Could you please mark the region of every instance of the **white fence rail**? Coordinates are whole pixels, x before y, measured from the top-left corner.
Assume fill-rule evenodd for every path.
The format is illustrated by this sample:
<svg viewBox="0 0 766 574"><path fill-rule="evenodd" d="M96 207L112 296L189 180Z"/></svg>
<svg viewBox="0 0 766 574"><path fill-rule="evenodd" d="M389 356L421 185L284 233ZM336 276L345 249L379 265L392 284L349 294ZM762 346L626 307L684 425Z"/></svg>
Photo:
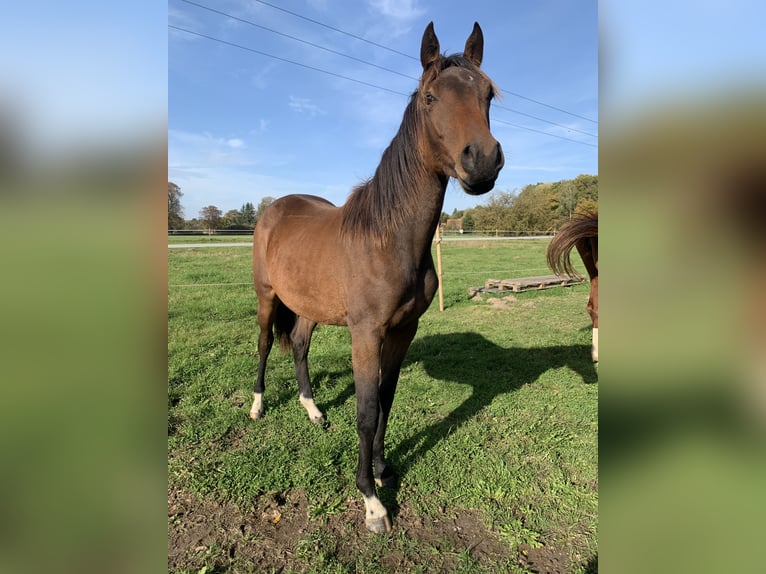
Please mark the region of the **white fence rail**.
<svg viewBox="0 0 766 574"><path fill-rule="evenodd" d="M550 237L555 234L549 230L527 230L523 231L494 229L490 230L446 230L442 228L441 232L443 238L456 237L475 237L479 238L498 237ZM211 230L201 229L186 229L182 230L168 230L168 236L245 236L254 234L252 230L235 230L215 229Z"/></svg>

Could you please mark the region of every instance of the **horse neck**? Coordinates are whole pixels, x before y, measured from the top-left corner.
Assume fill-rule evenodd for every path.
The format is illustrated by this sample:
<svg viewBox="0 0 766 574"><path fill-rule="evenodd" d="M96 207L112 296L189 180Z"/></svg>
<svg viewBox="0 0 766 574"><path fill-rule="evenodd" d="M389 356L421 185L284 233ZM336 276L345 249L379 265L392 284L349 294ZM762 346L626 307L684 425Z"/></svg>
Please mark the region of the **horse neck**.
<svg viewBox="0 0 766 574"><path fill-rule="evenodd" d="M419 253L429 248L440 217L448 181L448 177L429 166L430 162L426 160L415 103L411 100L399 131L383 154L375 174L368 184L374 193L379 193L385 189L390 203L388 212L385 216L389 226L385 231L385 243L400 251Z"/></svg>
<svg viewBox="0 0 766 574"><path fill-rule="evenodd" d="M410 172L403 172L398 181L388 183L400 186L397 205L393 207L398 213L395 224L390 231L389 242L394 249L408 251L416 255L430 248L444 202L444 197L449 179L446 175L440 174L427 167L419 151L404 149L395 149L395 141L389 149L391 157L387 157L385 152L381 164L387 160L397 163L400 168L403 157L412 164ZM382 171L379 166L376 176Z"/></svg>

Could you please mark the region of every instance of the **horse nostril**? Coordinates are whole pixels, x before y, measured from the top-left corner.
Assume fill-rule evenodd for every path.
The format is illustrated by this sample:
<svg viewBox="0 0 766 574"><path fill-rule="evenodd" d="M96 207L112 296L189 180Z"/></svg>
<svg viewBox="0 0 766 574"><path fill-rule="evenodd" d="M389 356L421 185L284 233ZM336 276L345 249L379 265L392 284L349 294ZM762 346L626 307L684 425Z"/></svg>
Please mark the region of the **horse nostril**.
<svg viewBox="0 0 766 574"><path fill-rule="evenodd" d="M495 165L498 170L502 168L504 164L504 155L499 141L496 146L496 158Z"/></svg>
<svg viewBox="0 0 766 574"><path fill-rule="evenodd" d="M464 170L469 171L473 171L475 164L475 155L474 148L473 144L468 144L463 150L461 154L461 163Z"/></svg>

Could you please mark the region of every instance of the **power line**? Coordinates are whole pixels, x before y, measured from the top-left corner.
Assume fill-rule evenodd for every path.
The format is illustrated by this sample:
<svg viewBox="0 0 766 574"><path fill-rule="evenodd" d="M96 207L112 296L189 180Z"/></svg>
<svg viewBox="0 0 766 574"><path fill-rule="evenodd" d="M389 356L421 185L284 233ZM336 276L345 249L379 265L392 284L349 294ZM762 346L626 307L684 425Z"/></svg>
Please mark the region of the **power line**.
<svg viewBox="0 0 766 574"><path fill-rule="evenodd" d="M367 61L345 53L311 42L295 36L290 35L256 23L252 21L235 16L216 9L205 6L189 0L180 0L186 3L232 19L292 40L353 60L403 77L417 81L419 79L389 68Z"/></svg>
<svg viewBox="0 0 766 574"><path fill-rule="evenodd" d="M254 0L254 1L299 18L342 34L356 39L419 62L419 59L410 55L351 33L305 16L288 10L262 0ZM503 92L514 96L543 106L584 120L598 125L598 121L592 119L534 99L511 91L505 90L501 88ZM186 2L187 0L181 0Z"/></svg>
<svg viewBox="0 0 766 574"><path fill-rule="evenodd" d="M514 96L520 98L530 101L535 103L573 116L590 122L598 125L598 121L568 111L533 99L520 94L505 90L501 89L503 92Z"/></svg>
<svg viewBox="0 0 766 574"><path fill-rule="evenodd" d="M547 132L523 126L510 122L492 117L492 121L498 122L504 124L521 129L549 136L558 138L563 140L588 146L598 148L597 145L581 141L575 140Z"/></svg>
<svg viewBox="0 0 766 574"><path fill-rule="evenodd" d="M495 103L494 106L498 108L506 110L521 115L540 121L559 127L563 128L567 130L576 132L592 137L598 137L598 135L593 134L568 126L560 124L523 112Z"/></svg>
<svg viewBox="0 0 766 574"><path fill-rule="evenodd" d="M216 42L234 47L291 64L323 73L336 77L399 95L409 97L409 94L404 93L360 80L352 78L333 72L291 60L261 51L217 38L169 24L167 27L180 31L208 39Z"/></svg>
<svg viewBox="0 0 766 574"><path fill-rule="evenodd" d="M188 0L180 0L186 3L217 14L278 35L352 60L417 82L420 79L397 71L339 51L314 43L292 35L284 33L243 18ZM502 109L571 131L577 132L590 137L597 137L599 136L568 126L564 125L517 110L495 103L495 107Z"/></svg>
<svg viewBox="0 0 766 574"><path fill-rule="evenodd" d="M310 22L334 31L353 38L397 54L420 62L420 59L386 46L348 32L321 22L283 8L269 3L262 0L253 0L259 3Z"/></svg>
<svg viewBox="0 0 766 574"><path fill-rule="evenodd" d="M409 94L364 81L312 66L291 60L265 52L194 31L168 24L168 28L173 29L243 50L291 64L363 85L406 97L411 96ZM493 117L491 120L525 130L542 134L572 142L593 147L599 147L595 145L523 126L499 119Z"/></svg>
<svg viewBox="0 0 766 574"><path fill-rule="evenodd" d="M244 23L293 40L297 41L322 50L383 70L414 81L418 81L418 78L393 70L339 51L334 50L318 44L269 28L248 20L203 5L189 0L182 0L183 2ZM599 136L572 127L566 126L495 103L495 107L509 111L571 131L581 133L590 137L597 137Z"/></svg>

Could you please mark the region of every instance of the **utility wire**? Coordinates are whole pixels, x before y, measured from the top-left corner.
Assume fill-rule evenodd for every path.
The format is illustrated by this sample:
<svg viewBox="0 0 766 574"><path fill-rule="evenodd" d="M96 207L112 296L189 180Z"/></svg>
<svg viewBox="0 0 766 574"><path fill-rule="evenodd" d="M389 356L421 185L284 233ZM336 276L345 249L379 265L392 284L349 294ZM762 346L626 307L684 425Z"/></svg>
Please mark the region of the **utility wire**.
<svg viewBox="0 0 766 574"><path fill-rule="evenodd" d="M541 134L580 144L596 148L598 148L597 145L564 137L559 135L516 124L498 118L492 117L492 121L497 122L514 127Z"/></svg>
<svg viewBox="0 0 766 574"><path fill-rule="evenodd" d="M404 93L360 80L352 78L336 73L271 54L217 38L176 26L168 24L169 28L208 39L216 42L234 47L298 66L316 71L353 82L407 97L409 97L409 94Z"/></svg>
<svg viewBox="0 0 766 574"><path fill-rule="evenodd" d="M414 60L416 61L420 61L420 59L386 46L348 32L302 15L288 10L261 0L253 0L259 3L310 22L334 31L375 46Z"/></svg>
<svg viewBox="0 0 766 574"><path fill-rule="evenodd" d="M271 28L261 25L249 20L188 0L180 0L186 3L208 11L252 26L272 33L313 47L334 54L347 58L352 60L417 82L420 79L345 53L335 50ZM582 130L561 124L495 103L495 107L521 115L571 131L577 132L587 136L597 138L598 136Z"/></svg>
<svg viewBox="0 0 766 574"><path fill-rule="evenodd" d="M587 121L598 125L598 121L568 111L533 99L514 92L509 91L501 89L503 92L528 101L562 112Z"/></svg>
<svg viewBox="0 0 766 574"><path fill-rule="evenodd" d="M169 28L200 37L219 43L267 57L315 71L370 87L406 97L411 96L409 94L360 80L316 67L291 60L265 52L194 31L168 24ZM523 126L499 119L493 117L491 120L521 129L541 134L592 147L599 147L595 145L527 127ZM569 129L564 126L559 126Z"/></svg>
<svg viewBox="0 0 766 574"><path fill-rule="evenodd" d="M577 132L588 136L598 138L598 135L593 134L571 127L560 124L529 114L507 107L497 103L494 103L493 106L502 109L521 115L540 121L571 131Z"/></svg>
<svg viewBox="0 0 766 574"><path fill-rule="evenodd" d="M420 59L386 46L348 32L283 8L262 0L254 0L254 1L291 15L321 26L339 33L356 39L389 51L416 61ZM549 108L584 120L598 125L598 121L592 119L545 103L511 91L501 89L503 92L511 95ZM190 3L188 0L181 0Z"/></svg>
<svg viewBox="0 0 766 574"><path fill-rule="evenodd" d="M400 72L356 57L303 39L295 36L290 35L239 17L197 3L190 0L180 0L186 3L232 19L292 40L353 60L391 73L399 76L417 81L419 79Z"/></svg>

